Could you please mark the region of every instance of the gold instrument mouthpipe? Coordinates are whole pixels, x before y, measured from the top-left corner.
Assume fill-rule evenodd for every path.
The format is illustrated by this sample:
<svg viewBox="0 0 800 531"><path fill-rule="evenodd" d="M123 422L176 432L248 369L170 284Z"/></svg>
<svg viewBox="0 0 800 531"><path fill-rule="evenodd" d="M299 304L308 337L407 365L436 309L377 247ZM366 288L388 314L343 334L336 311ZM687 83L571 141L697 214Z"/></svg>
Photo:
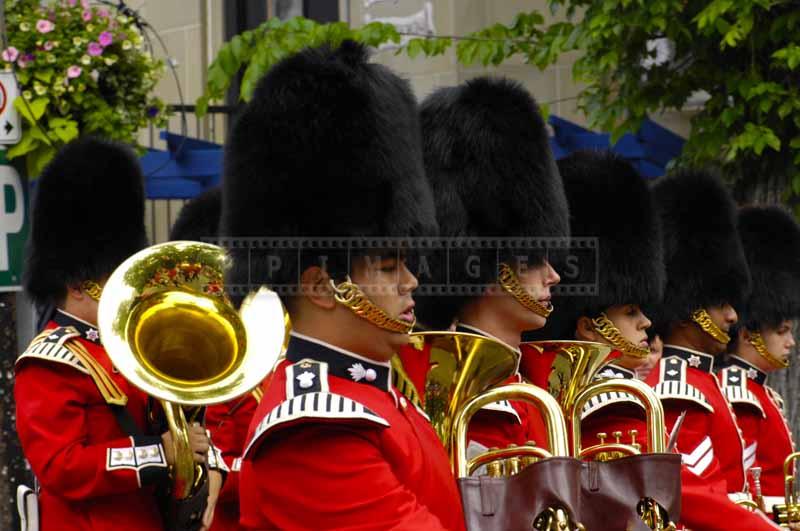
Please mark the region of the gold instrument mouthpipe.
<svg viewBox="0 0 800 531"><path fill-rule="evenodd" d="M569 456L566 422L558 402L546 391L532 385L515 383L502 386L492 389L472 398L459 409L453 421L453 426L451 443L454 471L458 478L468 477L470 472L471 464L467 457L468 429L471 418L486 405L503 400L513 400L526 401L534 404L541 412L546 424L548 437L548 445L551 456Z"/></svg>
<svg viewBox="0 0 800 531"><path fill-rule="evenodd" d="M567 416L571 419L572 437L572 455L577 458L582 457L581 436L581 413L586 403L596 395L613 392L625 392L639 399L644 407L646 414L649 453L664 453L666 446L664 428L664 414L662 404L651 388L641 381L635 380L611 379L592 384L578 393L570 407Z"/></svg>

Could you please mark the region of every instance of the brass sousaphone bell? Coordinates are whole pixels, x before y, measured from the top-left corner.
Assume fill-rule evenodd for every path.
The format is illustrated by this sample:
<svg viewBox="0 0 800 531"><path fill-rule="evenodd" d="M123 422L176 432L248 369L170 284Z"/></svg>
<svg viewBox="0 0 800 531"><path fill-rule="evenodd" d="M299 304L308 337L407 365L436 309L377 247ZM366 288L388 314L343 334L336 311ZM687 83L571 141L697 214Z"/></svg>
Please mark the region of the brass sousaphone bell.
<svg viewBox="0 0 800 531"><path fill-rule="evenodd" d="M230 400L256 388L271 369L284 348L287 331L282 304L275 293L264 288L245 299L238 314L224 293L224 275L230 264L230 258L222 247L200 242L178 241L151 246L130 257L113 272L105 285L99 304L99 328L103 344L115 368L128 380L150 396L160 399L175 444L174 489L175 498L188 498L200 482L203 468L195 466L189 444L187 421L182 406L205 406Z"/></svg>

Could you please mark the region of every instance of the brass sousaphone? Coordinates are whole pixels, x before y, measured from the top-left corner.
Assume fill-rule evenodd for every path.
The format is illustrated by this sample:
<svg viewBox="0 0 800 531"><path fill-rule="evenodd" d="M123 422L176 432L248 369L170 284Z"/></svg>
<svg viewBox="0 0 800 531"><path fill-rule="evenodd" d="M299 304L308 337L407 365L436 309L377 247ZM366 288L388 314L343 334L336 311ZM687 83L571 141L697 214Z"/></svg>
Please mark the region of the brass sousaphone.
<svg viewBox="0 0 800 531"><path fill-rule="evenodd" d="M275 293L264 288L245 299L238 314L224 293L224 276L231 260L222 247L200 242L179 241L151 246L130 257L113 272L105 285L99 304L99 328L103 344L115 368L128 380L147 394L160 400L175 444L174 494L179 500L189 497L201 481L203 469L195 466L189 444L187 421L182 406L198 407L228 401L257 387L271 369L284 348L287 331L282 304Z"/></svg>

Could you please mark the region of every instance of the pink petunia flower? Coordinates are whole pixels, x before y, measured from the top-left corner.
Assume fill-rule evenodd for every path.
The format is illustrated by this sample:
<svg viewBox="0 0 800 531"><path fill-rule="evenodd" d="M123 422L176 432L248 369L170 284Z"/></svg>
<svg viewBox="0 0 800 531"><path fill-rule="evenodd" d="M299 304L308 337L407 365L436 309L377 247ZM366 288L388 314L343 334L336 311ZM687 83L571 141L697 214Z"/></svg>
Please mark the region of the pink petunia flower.
<svg viewBox="0 0 800 531"><path fill-rule="evenodd" d="M103 46L99 43L95 42L91 42L88 46L87 51L90 56L100 56L103 52Z"/></svg>
<svg viewBox="0 0 800 531"><path fill-rule="evenodd" d="M77 0L68 0L68 4L71 8L72 7L76 6L77 2Z"/></svg>
<svg viewBox="0 0 800 531"><path fill-rule="evenodd" d="M2 51L1 55L2 59L7 62L14 62L19 56L19 51L15 47L11 46Z"/></svg>
<svg viewBox="0 0 800 531"><path fill-rule="evenodd" d="M83 9L87 10L91 7L90 6L89 0L81 0L81 7L82 5Z"/></svg>
<svg viewBox="0 0 800 531"><path fill-rule="evenodd" d="M91 10L87 10L89 9L85 10L84 10L82 14L82 18L83 20L88 22L89 21L92 19L92 14Z"/></svg>
<svg viewBox="0 0 800 531"><path fill-rule="evenodd" d="M82 68L76 65L71 65L67 70L67 77L71 79L76 78L81 75L82 71Z"/></svg>
<svg viewBox="0 0 800 531"><path fill-rule="evenodd" d="M55 28L55 24L49 20L43 19L39 19L36 24L36 28L38 32L43 33L47 33L51 32Z"/></svg>
<svg viewBox="0 0 800 531"><path fill-rule="evenodd" d="M99 35L98 40L99 44L103 46L104 47L109 46L113 41L113 37L111 32L105 31Z"/></svg>
<svg viewBox="0 0 800 531"><path fill-rule="evenodd" d="M97 10L97 15L102 18L108 18L109 16L109 12L108 10L104 8L101 8Z"/></svg>
<svg viewBox="0 0 800 531"><path fill-rule="evenodd" d="M46 41L43 46L46 51L51 51L54 47L54 45L52 41Z"/></svg>

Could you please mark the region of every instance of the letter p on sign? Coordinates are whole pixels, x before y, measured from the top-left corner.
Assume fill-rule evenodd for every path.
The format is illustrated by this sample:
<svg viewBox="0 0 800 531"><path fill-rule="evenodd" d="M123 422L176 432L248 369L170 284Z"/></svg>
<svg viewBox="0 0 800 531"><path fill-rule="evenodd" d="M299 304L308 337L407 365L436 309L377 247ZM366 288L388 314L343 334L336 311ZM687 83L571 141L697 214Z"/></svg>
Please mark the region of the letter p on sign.
<svg viewBox="0 0 800 531"><path fill-rule="evenodd" d="M9 254L9 236L19 233L23 226L25 218L25 200L21 178L13 167L0 165L0 201L3 205L0 209L0 271L8 271L10 267Z"/></svg>

